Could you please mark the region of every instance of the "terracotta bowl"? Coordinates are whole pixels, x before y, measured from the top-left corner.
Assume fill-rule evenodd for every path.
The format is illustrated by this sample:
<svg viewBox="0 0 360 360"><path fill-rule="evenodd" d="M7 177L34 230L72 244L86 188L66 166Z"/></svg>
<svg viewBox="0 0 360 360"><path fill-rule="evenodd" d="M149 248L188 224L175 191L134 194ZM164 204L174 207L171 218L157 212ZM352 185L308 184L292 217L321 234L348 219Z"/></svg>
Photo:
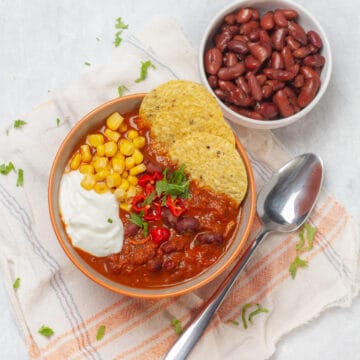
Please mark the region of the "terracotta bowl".
<svg viewBox="0 0 360 360"><path fill-rule="evenodd" d="M57 238L61 246L69 258L79 270L96 283L114 292L134 297L145 298L162 298L181 295L192 291L208 283L222 273L238 256L243 247L248 236L254 219L256 203L256 197L255 184L252 169L247 154L238 140L236 142L238 150L244 161L247 170L249 186L247 194L242 205L242 211L241 220L237 226L235 235L227 250L219 260L201 274L184 282L177 284L160 288L135 288L115 282L105 277L89 266L80 256L69 242L60 218L58 197L61 178L67 163L81 140L89 133L101 126L106 118L114 112L124 113L138 109L145 94L135 94L114 99L96 108L81 119L70 131L62 143L56 155L51 169L48 188L48 202L51 221Z"/></svg>

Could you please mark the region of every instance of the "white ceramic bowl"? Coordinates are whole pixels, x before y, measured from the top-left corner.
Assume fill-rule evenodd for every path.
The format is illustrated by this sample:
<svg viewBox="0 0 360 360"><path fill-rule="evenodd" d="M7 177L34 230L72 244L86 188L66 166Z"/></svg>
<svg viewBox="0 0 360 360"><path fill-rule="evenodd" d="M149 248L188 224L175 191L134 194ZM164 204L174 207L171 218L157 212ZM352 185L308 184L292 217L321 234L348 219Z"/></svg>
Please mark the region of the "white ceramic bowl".
<svg viewBox="0 0 360 360"><path fill-rule="evenodd" d="M262 129L272 129L282 127L293 123L305 116L308 112L314 108L326 91L330 79L332 68L332 57L329 43L326 35L323 29L316 19L304 8L298 4L288 0L244 0L238 1L220 11L210 22L204 33L200 46L199 53L199 65L201 80L208 90L216 97L215 93L208 83L203 60L204 54L208 48L212 47L212 39L214 35L218 30L226 15L240 8L247 7L251 7L257 9L262 16L265 12L279 8L290 8L294 9L299 13L299 17L295 20L304 28L305 32L312 30L316 31L320 36L323 43L323 47L320 53L325 57L326 61L321 73L321 83L320 88L317 94L310 104L309 104L300 111L292 116L276 120L255 120L241 115L233 111L218 99L219 103L226 118L237 124L247 127Z"/></svg>

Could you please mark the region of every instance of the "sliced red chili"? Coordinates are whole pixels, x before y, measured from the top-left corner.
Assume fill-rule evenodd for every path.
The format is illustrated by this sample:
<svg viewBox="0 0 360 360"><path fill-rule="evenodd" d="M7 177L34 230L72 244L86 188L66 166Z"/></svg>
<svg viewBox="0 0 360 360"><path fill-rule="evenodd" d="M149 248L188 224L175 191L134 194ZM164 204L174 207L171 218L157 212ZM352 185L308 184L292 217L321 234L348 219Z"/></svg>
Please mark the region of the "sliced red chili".
<svg viewBox="0 0 360 360"><path fill-rule="evenodd" d="M160 244L168 240L170 236L170 230L164 227L153 227L155 228L151 229L150 234L152 238L152 241L156 244Z"/></svg>
<svg viewBox="0 0 360 360"><path fill-rule="evenodd" d="M185 206L180 198L175 198L175 199L169 195L168 195L166 199L166 204L172 214L173 215L177 217L183 214L186 210Z"/></svg>
<svg viewBox="0 0 360 360"><path fill-rule="evenodd" d="M139 195L135 195L132 201L132 209L134 212L138 212L138 213L144 210L145 210L145 205L144 207L143 203L146 197L142 194L137 194Z"/></svg>
<svg viewBox="0 0 360 360"><path fill-rule="evenodd" d="M156 221L161 219L161 204L157 203L158 202L154 202L145 206L144 219L145 220L151 221Z"/></svg>
<svg viewBox="0 0 360 360"><path fill-rule="evenodd" d="M138 185L145 189L148 184L154 185L156 181L163 179L163 174L162 174L159 172L155 172L151 174L145 174L141 175L138 179Z"/></svg>
<svg viewBox="0 0 360 360"><path fill-rule="evenodd" d="M143 188L145 192L145 193L147 196L151 194L155 189L155 186L153 184L149 183L147 183Z"/></svg>

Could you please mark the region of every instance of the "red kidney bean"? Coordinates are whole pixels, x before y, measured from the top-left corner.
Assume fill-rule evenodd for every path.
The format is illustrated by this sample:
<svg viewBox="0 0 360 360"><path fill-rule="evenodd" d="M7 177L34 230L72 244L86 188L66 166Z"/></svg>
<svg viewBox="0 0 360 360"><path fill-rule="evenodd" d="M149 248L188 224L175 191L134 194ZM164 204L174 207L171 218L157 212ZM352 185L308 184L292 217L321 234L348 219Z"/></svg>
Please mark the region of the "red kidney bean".
<svg viewBox="0 0 360 360"><path fill-rule="evenodd" d="M215 89L214 92L215 94L220 100L225 101L227 100L227 96L225 92L219 88Z"/></svg>
<svg viewBox="0 0 360 360"><path fill-rule="evenodd" d="M232 25L234 25L236 21L235 15L233 12L232 14L228 14L230 15L225 16L224 20L227 24Z"/></svg>
<svg viewBox="0 0 360 360"><path fill-rule="evenodd" d="M231 103L235 105L246 107L250 106L252 104L253 100L249 97L239 88L234 88L236 89L230 90L227 94L227 100Z"/></svg>
<svg viewBox="0 0 360 360"><path fill-rule="evenodd" d="M248 97L250 93L250 90L248 84L246 80L243 76L239 76L235 81L236 84L238 88L240 88Z"/></svg>
<svg viewBox="0 0 360 360"><path fill-rule="evenodd" d="M304 86L305 82L304 76L301 74L300 74L296 76L294 80L293 84L295 88L302 88Z"/></svg>
<svg viewBox="0 0 360 360"><path fill-rule="evenodd" d="M227 91L229 91L237 87L235 85L233 82L229 81L222 80L218 80L218 84L220 89L226 92Z"/></svg>
<svg viewBox="0 0 360 360"><path fill-rule="evenodd" d="M298 17L298 12L296 10L292 9L281 9L281 11L282 11L284 15L287 20L292 20Z"/></svg>
<svg viewBox="0 0 360 360"><path fill-rule="evenodd" d="M266 47L261 45L258 43L250 43L252 42L248 43L248 48L251 54L262 63L269 57L271 53L270 53Z"/></svg>
<svg viewBox="0 0 360 360"><path fill-rule="evenodd" d="M277 50L281 51L285 44L285 38L288 32L289 31L285 28L280 28L276 30L275 30L271 37L272 41L272 46Z"/></svg>
<svg viewBox="0 0 360 360"><path fill-rule="evenodd" d="M233 26L229 26L229 32L233 35L237 35L239 32L239 27L236 25L231 25Z"/></svg>
<svg viewBox="0 0 360 360"><path fill-rule="evenodd" d="M288 21L286 17L285 16L283 11L279 9L278 9L276 10L275 10L273 18L275 23L277 26L282 28L287 27L288 23Z"/></svg>
<svg viewBox="0 0 360 360"><path fill-rule="evenodd" d="M235 108L230 108L234 111L246 117L251 118L257 120L264 120L264 118L260 113L246 109L241 108L237 107Z"/></svg>
<svg viewBox="0 0 360 360"><path fill-rule="evenodd" d="M270 12L265 13L262 17L260 21L260 26L265 30L272 30L275 25L273 17L274 15L272 11L268 11Z"/></svg>
<svg viewBox="0 0 360 360"><path fill-rule="evenodd" d="M230 50L237 53L243 54L247 54L249 50L248 49L248 45L244 42L237 40L230 40L227 45L229 49Z"/></svg>
<svg viewBox="0 0 360 360"><path fill-rule="evenodd" d="M140 228L139 226L133 223L126 223L124 229L124 234L127 238L129 236L131 237L136 235Z"/></svg>
<svg viewBox="0 0 360 360"><path fill-rule="evenodd" d="M309 49L311 54L315 54L319 52L319 48L318 48L312 44L309 44L307 45Z"/></svg>
<svg viewBox="0 0 360 360"><path fill-rule="evenodd" d="M260 15L258 11L256 9L252 9L252 20L258 20L260 19Z"/></svg>
<svg viewBox="0 0 360 360"><path fill-rule="evenodd" d="M261 87L256 77L252 72L248 72L245 77L247 79L250 92L252 96L256 101L260 101L262 98L262 92Z"/></svg>
<svg viewBox="0 0 360 360"><path fill-rule="evenodd" d="M320 78L318 73L312 68L308 66L301 66L300 70L301 74L303 74L305 78L305 79L314 78L318 80L320 83Z"/></svg>
<svg viewBox="0 0 360 360"><path fill-rule="evenodd" d="M251 21L244 23L240 26L240 31L239 29L240 34L244 34L247 35L254 29L259 27L259 22L254 20L251 20Z"/></svg>
<svg viewBox="0 0 360 360"><path fill-rule="evenodd" d="M267 80L265 84L270 86L274 92L275 92L280 89L284 88L285 84L284 82L277 80Z"/></svg>
<svg viewBox="0 0 360 360"><path fill-rule="evenodd" d="M293 51L297 49L301 46L301 44L295 40L292 36L288 36L285 38L286 44L290 49L291 50Z"/></svg>
<svg viewBox="0 0 360 360"><path fill-rule="evenodd" d="M320 82L318 79L314 78L308 78L305 83L301 90L297 100L299 106L303 108L304 107L308 105L314 98L320 86Z"/></svg>
<svg viewBox="0 0 360 360"><path fill-rule="evenodd" d="M274 69L282 69L284 68L284 64L283 57L281 56L279 52L274 51L272 54L271 59L271 67Z"/></svg>
<svg viewBox="0 0 360 360"><path fill-rule="evenodd" d="M260 35L260 30L261 32L260 28L256 28L252 30L248 35L249 40L253 42L259 41Z"/></svg>
<svg viewBox="0 0 360 360"><path fill-rule="evenodd" d="M303 63L304 65L314 67L322 67L325 63L325 58L321 55L315 54L317 55L311 55L304 58Z"/></svg>
<svg viewBox="0 0 360 360"><path fill-rule="evenodd" d="M291 20L288 24L288 26L289 32L292 37L303 45L306 45L307 43L307 36L304 30L301 26L296 23L292 21Z"/></svg>
<svg viewBox="0 0 360 360"><path fill-rule="evenodd" d="M270 102L264 102L260 104L258 111L265 119L275 119L277 116L279 112L279 110L277 106L274 103Z"/></svg>
<svg viewBox="0 0 360 360"><path fill-rule="evenodd" d="M218 78L214 75L210 75L207 79L210 86L214 89L218 87Z"/></svg>
<svg viewBox="0 0 360 360"><path fill-rule="evenodd" d="M289 47L285 46L282 50L281 52L281 56L283 60L284 64L286 70L291 71L292 68L295 63L292 53Z"/></svg>
<svg viewBox="0 0 360 360"><path fill-rule="evenodd" d="M282 81L290 81L294 78L294 74L292 72L285 70L280 70L268 68L264 68L266 69L263 69L264 74L270 79Z"/></svg>
<svg viewBox="0 0 360 360"><path fill-rule="evenodd" d="M289 71L293 73L294 77L298 74L300 69L300 65L297 63L296 63L291 67L290 66Z"/></svg>
<svg viewBox="0 0 360 360"><path fill-rule="evenodd" d="M311 52L310 48L307 46L303 47L300 47L300 48L292 52L293 57L300 59L304 58L310 54Z"/></svg>
<svg viewBox="0 0 360 360"><path fill-rule="evenodd" d="M217 74L218 78L222 80L232 80L243 74L245 71L245 66L243 62L240 62L231 67L226 67L220 68L220 69Z"/></svg>
<svg viewBox="0 0 360 360"><path fill-rule="evenodd" d="M321 38L318 33L312 30L307 33L307 37L308 37L310 43L319 49L322 48L323 44Z"/></svg>
<svg viewBox="0 0 360 360"><path fill-rule="evenodd" d="M176 262L175 264L174 260L170 259L166 259L162 264L162 268L167 271L171 271L175 269L176 267Z"/></svg>
<svg viewBox="0 0 360 360"><path fill-rule="evenodd" d="M200 223L198 219L194 217L183 217L178 220L175 226L176 231L180 234L182 234L186 232L193 232L191 233L197 232L200 228Z"/></svg>
<svg viewBox="0 0 360 360"><path fill-rule="evenodd" d="M204 62L205 69L208 74L214 75L217 73L221 66L222 62L222 55L221 51L217 48L211 48L205 53Z"/></svg>
<svg viewBox="0 0 360 360"><path fill-rule="evenodd" d="M146 265L148 270L153 272L158 271L161 269L162 265L162 258L158 257L156 257L154 258L149 260Z"/></svg>
<svg viewBox="0 0 360 360"><path fill-rule="evenodd" d="M162 220L167 226L171 227L175 227L176 224L179 218L173 215L172 214L170 210L168 208L164 207L162 210L161 215Z"/></svg>
<svg viewBox="0 0 360 360"><path fill-rule="evenodd" d="M261 62L253 56L251 55L250 55L246 57L245 61L245 65L247 69L256 71L261 66Z"/></svg>
<svg viewBox="0 0 360 360"><path fill-rule="evenodd" d="M230 33L231 32L222 32L219 36L215 41L216 48L218 48L222 53L226 49L228 42L231 40L232 36Z"/></svg>
<svg viewBox="0 0 360 360"><path fill-rule="evenodd" d="M296 114L300 109L299 105L298 107L297 97L294 91L288 87L287 86L282 90L284 90L287 96L289 101L293 108Z"/></svg>
<svg viewBox="0 0 360 360"><path fill-rule="evenodd" d="M273 100L279 109L279 110L282 115L282 116L287 117L292 115L296 112L295 111L289 100L287 95L283 89L277 91L273 97Z"/></svg>
<svg viewBox="0 0 360 360"><path fill-rule="evenodd" d="M267 31L263 30L260 30L259 33L259 39L260 43L265 44L269 44L271 47L271 39Z"/></svg>
<svg viewBox="0 0 360 360"><path fill-rule="evenodd" d="M273 93L273 89L270 85L266 84L262 87L262 92L263 98L269 98Z"/></svg>
<svg viewBox="0 0 360 360"><path fill-rule="evenodd" d="M236 35L231 39L234 40L240 41L246 44L249 40L249 39L246 35L242 35L238 34L239 35Z"/></svg>
<svg viewBox="0 0 360 360"><path fill-rule="evenodd" d="M236 15L236 21L241 24L246 23L251 19L253 12L253 10L249 8L241 8Z"/></svg>
<svg viewBox="0 0 360 360"><path fill-rule="evenodd" d="M235 53L230 51L225 54L224 59L223 61L226 67L230 67L233 66L238 63L238 59Z"/></svg>
<svg viewBox="0 0 360 360"><path fill-rule="evenodd" d="M211 232L203 232L205 233L200 233L196 238L196 242L200 244L221 244L224 240L224 238L222 234L221 233Z"/></svg>
<svg viewBox="0 0 360 360"><path fill-rule="evenodd" d="M256 76L257 79L261 87L262 86L265 84L265 83L267 79L267 78L264 74L260 74Z"/></svg>

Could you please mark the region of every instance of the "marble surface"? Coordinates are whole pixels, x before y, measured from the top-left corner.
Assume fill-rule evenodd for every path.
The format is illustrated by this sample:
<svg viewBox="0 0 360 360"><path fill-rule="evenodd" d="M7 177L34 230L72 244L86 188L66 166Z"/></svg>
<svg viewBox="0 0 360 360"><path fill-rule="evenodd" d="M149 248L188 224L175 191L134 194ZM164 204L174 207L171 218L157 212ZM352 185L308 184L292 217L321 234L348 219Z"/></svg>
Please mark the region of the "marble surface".
<svg viewBox="0 0 360 360"><path fill-rule="evenodd" d="M173 16L182 27L193 46L197 48L206 25L216 12L232 1L218 0L193 1L189 0L176 1L156 0L150 2L143 0L72 1L22 0L0 0L0 124L10 123L35 106L65 88L88 69L84 63L101 64L107 60L107 55L113 47L115 17L122 17L132 30L139 29L150 20L162 16ZM301 4L314 14L327 32L332 48L334 60L333 75L327 92L318 106L303 121L291 126L273 131L293 155L308 151L316 152L323 158L326 169L325 187L344 205L359 223L360 211L360 187L358 183L360 176L360 70L360 48L356 43L360 36L360 17L356 0L342 2L331 0L298 0ZM328 310L313 321L292 332L280 341L273 359L354 359L360 359L360 343L357 338L360 331L360 300L358 297L350 308ZM26 359L27 355L23 340L12 315L7 295L0 274L0 359Z"/></svg>

